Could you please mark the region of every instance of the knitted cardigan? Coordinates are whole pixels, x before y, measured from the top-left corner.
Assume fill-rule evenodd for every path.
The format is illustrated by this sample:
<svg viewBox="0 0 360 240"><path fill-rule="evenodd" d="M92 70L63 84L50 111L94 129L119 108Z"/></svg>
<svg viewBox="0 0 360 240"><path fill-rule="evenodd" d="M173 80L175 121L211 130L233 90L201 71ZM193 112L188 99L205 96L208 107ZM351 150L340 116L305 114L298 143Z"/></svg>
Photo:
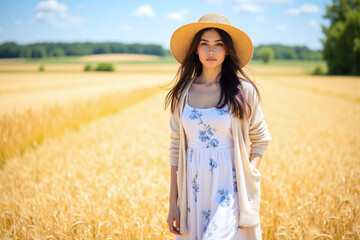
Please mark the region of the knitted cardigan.
<svg viewBox="0 0 360 240"><path fill-rule="evenodd" d="M231 125L234 144L234 152L235 168L238 192L239 208L239 216L238 225L246 227L250 227L259 223L260 197L260 186L261 174L257 168L250 164L249 157L250 153L258 153L264 156L264 152L272 139L267 129L267 125L264 119L264 115L262 112L255 89L251 83L241 81L247 100L248 100L252 110L250 117L241 120L231 114ZM186 156L187 142L185 132L182 125L181 118L185 102L185 96L196 77L193 77L185 88L180 98L179 104L176 108L174 114L170 114L170 127L171 131L170 138L170 166L178 166L177 172L177 186L178 192L177 203L180 214L180 233L184 233L188 232L187 219L187 195L186 162L185 160Z"/></svg>

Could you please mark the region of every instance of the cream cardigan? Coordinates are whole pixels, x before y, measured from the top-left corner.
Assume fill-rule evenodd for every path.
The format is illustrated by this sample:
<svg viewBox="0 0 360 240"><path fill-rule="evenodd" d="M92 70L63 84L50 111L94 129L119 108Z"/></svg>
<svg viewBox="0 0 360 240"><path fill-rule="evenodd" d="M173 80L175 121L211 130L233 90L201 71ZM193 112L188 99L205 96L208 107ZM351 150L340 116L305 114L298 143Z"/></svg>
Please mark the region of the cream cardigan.
<svg viewBox="0 0 360 240"><path fill-rule="evenodd" d="M243 87L245 91L247 99L252 109L252 113L249 119L240 120L231 114L231 123L234 146L234 154L236 177L238 189L239 209L239 225L247 227L253 226L259 223L260 197L260 186L261 174L257 168L250 164L249 157L250 153L258 153L264 156L264 152L272 139L267 129L267 125L264 119L264 114L262 113L255 89L249 82L241 81ZM181 108L176 107L175 113L170 115L170 127L171 131L170 138L170 166L178 166L177 172L178 204L180 214L180 232L184 233L188 232L187 220L186 161L185 162L187 144L186 137L182 124L181 119L184 103L185 96L196 77L193 77L185 88L179 102Z"/></svg>

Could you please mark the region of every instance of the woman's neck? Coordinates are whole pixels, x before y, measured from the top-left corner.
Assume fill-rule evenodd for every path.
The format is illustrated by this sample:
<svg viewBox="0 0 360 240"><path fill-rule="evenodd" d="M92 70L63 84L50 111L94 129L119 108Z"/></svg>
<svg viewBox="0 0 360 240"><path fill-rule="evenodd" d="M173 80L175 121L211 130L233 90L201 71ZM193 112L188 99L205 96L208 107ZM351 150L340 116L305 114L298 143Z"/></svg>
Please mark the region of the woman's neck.
<svg viewBox="0 0 360 240"><path fill-rule="evenodd" d="M207 84L211 85L209 84L219 83L220 79L220 75L219 74L221 71L221 66L218 68L204 68L203 66L203 70L201 74L198 78L197 83Z"/></svg>

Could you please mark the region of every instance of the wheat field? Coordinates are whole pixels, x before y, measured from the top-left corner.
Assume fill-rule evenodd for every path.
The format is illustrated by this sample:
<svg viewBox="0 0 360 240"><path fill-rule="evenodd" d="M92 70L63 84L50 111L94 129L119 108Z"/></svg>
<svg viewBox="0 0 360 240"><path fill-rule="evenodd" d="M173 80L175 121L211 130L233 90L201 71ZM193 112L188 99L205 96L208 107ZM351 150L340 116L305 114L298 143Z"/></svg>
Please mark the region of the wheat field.
<svg viewBox="0 0 360 240"><path fill-rule="evenodd" d="M149 87L162 84L172 78L174 74L162 73L153 74L143 73L136 73L134 70L129 73L84 73L80 72L72 73L56 73L52 72L36 73L24 73L20 72L4 73L0 74L0 116L5 114L10 115L14 112L22 112L30 108L35 111L39 111L45 106L51 106L55 104L65 107L75 101L87 101L85 100L96 98L108 93L116 93L145 86ZM150 78L147 76L153 76Z"/></svg>
<svg viewBox="0 0 360 240"><path fill-rule="evenodd" d="M41 143L7 159L6 163L0 171L0 239L174 239L166 224L170 176L168 149L170 139L169 118L169 109L164 110L163 103L167 91L158 87L158 92L143 98L135 103L118 111L96 117L75 127L66 128L60 133L44 139ZM360 127L359 78L301 76L301 71L292 69L278 78L262 69L254 67L255 78L262 95L262 107L270 134L273 138L259 166L261 174L261 198L260 215L263 239L360 239ZM147 79L158 79L160 75L152 74ZM60 107L66 111L66 104Z"/></svg>

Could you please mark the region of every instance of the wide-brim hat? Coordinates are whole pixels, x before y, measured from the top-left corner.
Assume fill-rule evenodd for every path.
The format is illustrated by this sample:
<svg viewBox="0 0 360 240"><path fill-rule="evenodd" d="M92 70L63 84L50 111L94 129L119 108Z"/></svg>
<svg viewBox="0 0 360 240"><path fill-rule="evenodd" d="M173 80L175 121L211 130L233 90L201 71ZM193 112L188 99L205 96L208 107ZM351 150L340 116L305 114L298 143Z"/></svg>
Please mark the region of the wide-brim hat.
<svg viewBox="0 0 360 240"><path fill-rule="evenodd" d="M247 34L238 28L232 26L230 21L224 16L220 14L215 13L211 13L203 16L196 22L184 25L178 28L173 34L171 38L170 45L170 49L173 56L179 63L183 62L188 52L193 39L197 32L205 28L213 27L221 29L225 31L231 36L235 49L240 61L240 67L244 67L251 59L253 55L254 48L251 40Z"/></svg>

